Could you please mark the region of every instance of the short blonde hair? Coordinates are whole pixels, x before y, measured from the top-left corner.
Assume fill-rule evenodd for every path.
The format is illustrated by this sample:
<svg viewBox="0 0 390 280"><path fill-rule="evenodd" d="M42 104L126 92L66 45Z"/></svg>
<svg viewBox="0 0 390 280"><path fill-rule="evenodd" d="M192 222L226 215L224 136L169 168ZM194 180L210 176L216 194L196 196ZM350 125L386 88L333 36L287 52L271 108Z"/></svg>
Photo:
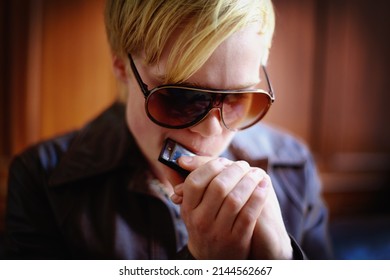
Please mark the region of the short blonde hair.
<svg viewBox="0 0 390 280"><path fill-rule="evenodd" d="M218 46L227 38L234 33L255 22L260 24L260 33L265 37L269 47L271 46L272 36L274 29L275 19L271 0L106 0L105 20L107 36L113 53L125 59L128 53L134 54L145 54L145 63L152 65L158 63L164 47L174 31L180 30L179 36L175 40L167 61L165 83L179 83L184 81L197 71L207 60Z"/></svg>

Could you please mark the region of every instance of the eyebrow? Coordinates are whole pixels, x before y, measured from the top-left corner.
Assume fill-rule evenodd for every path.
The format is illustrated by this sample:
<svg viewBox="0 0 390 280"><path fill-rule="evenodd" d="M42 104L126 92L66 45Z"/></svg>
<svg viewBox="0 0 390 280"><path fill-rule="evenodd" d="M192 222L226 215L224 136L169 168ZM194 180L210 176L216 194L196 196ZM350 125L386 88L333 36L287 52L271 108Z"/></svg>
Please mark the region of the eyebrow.
<svg viewBox="0 0 390 280"><path fill-rule="evenodd" d="M249 82L245 84L240 84L238 88L236 89L249 89L254 87L258 85L262 82L262 79L259 78L257 81L253 82L254 81L250 82Z"/></svg>
<svg viewBox="0 0 390 280"><path fill-rule="evenodd" d="M196 82L190 82L186 81L178 83L172 84L165 84L168 85L182 86L189 87L198 88L202 89L219 90L243 90L252 88L259 84L260 84L261 80L260 79L254 82L249 82L245 84L241 84L237 86L225 89L220 88L216 88L208 86L202 85ZM162 76L157 76L158 80L163 81L164 81L164 75L160 75Z"/></svg>

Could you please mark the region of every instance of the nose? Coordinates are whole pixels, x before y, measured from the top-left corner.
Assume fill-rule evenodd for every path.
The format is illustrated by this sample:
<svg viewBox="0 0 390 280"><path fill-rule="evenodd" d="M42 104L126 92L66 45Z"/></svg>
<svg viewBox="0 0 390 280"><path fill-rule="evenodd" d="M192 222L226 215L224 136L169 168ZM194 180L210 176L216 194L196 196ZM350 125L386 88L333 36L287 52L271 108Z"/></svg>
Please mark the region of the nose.
<svg viewBox="0 0 390 280"><path fill-rule="evenodd" d="M210 110L207 116L200 122L194 126L190 127L189 129L193 132L195 132L199 134L204 137L216 136L217 135L221 134L223 130L223 125L221 121L221 113L220 108L215 108L211 110Z"/></svg>

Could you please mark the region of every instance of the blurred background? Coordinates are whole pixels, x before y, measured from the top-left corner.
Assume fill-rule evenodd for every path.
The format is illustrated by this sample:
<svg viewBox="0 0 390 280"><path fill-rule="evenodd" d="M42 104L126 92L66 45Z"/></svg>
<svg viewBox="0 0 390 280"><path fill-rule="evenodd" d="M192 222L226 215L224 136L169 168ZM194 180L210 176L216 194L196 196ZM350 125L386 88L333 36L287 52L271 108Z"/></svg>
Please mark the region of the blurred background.
<svg viewBox="0 0 390 280"><path fill-rule="evenodd" d="M390 259L390 119L389 75L390 59L390 19L386 0L365 1L361 0L274 0L277 19L276 31L268 68L277 96L277 100L265 121L289 131L306 142L314 153L324 186L323 195L330 211L330 227L336 259ZM80 127L115 100L115 82L111 70L109 50L106 40L103 21L104 0L2 0L0 4L0 259L3 240L7 174L8 165L12 157L33 143Z"/></svg>

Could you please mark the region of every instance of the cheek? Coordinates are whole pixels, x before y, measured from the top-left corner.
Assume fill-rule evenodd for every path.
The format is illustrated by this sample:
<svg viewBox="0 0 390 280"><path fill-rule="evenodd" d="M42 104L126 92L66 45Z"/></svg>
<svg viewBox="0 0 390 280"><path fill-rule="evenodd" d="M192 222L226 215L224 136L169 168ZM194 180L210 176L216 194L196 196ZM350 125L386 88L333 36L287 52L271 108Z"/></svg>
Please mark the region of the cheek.
<svg viewBox="0 0 390 280"><path fill-rule="evenodd" d="M128 101L127 102L126 114L128 126L135 136L136 135L146 132L145 127L146 126L148 121L146 113L144 108L144 104L142 102L138 102L135 97L134 99L130 96Z"/></svg>
<svg viewBox="0 0 390 280"><path fill-rule="evenodd" d="M145 109L145 99L143 95L139 89L138 89L136 84L130 83L129 88L128 97L126 107L126 116L128 125L134 136L140 136L145 135L149 132L148 127L150 126L151 122L147 116Z"/></svg>
<svg viewBox="0 0 390 280"><path fill-rule="evenodd" d="M226 129L221 135L219 139L219 144L217 147L215 152L219 155L220 154L226 149L232 140L234 136L237 133Z"/></svg>
<svg viewBox="0 0 390 280"><path fill-rule="evenodd" d="M137 96L129 95L126 108L126 118L128 126L132 134L141 150L146 157L150 161L158 157L161 147L162 140L164 135L163 129L151 122L146 113L144 107L144 100L142 95L141 99L136 97Z"/></svg>

